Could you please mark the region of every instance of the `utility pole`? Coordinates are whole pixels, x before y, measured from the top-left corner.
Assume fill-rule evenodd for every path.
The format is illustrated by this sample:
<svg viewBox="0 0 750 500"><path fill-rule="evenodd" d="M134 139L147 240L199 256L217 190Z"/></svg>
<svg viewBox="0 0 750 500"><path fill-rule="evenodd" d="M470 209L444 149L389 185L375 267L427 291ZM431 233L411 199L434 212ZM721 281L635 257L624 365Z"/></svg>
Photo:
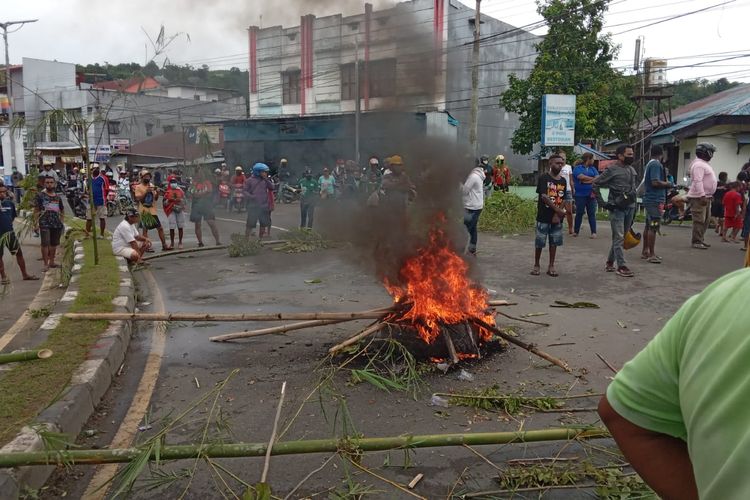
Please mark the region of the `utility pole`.
<svg viewBox="0 0 750 500"><path fill-rule="evenodd" d="M14 104L13 100L10 73L9 47L8 38L8 28L15 25L20 25L18 29L20 29L24 24L36 22L39 19L33 19L31 20L11 21L0 23L0 27L3 31L3 36L5 52L5 72L6 90L10 108L8 115L8 129L10 132L14 117ZM11 167L16 166L15 147L13 134L9 134L11 146Z"/></svg>
<svg viewBox="0 0 750 500"><path fill-rule="evenodd" d="M478 97L479 75L479 67L480 27L481 21L480 8L481 0L476 0L474 28L474 37L472 53L471 86L472 85L469 140L474 156L477 156L478 110Z"/></svg>
<svg viewBox="0 0 750 500"><path fill-rule="evenodd" d="M358 38L355 33L355 61L354 65L355 81L355 94L356 98L355 103L355 155L354 160L359 166L360 154L360 117L361 109L360 98L361 100L360 91L359 62L358 57Z"/></svg>

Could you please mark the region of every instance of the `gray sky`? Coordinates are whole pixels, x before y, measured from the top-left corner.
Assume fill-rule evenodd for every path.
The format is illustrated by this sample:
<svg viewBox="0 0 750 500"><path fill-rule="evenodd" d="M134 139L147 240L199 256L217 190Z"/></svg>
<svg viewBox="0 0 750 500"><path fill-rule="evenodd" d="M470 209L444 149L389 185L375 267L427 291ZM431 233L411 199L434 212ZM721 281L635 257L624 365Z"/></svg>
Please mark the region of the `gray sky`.
<svg viewBox="0 0 750 500"><path fill-rule="evenodd" d="M270 25L276 24L297 25L301 14L325 15L340 12L349 14L363 11L364 1L348 0L282 0L275 2L264 0L106 0L12 0L4 2L0 21L35 18L40 20L10 35L11 63L20 63L22 56L80 63L145 62L153 54L142 28L154 38L163 22L168 34L183 32L189 34L190 42L183 36L176 38L165 54L173 63L206 64L215 69L238 67L247 69L247 40L245 27L255 24ZM750 0L738 0L704 12L662 22L666 18L723 3L728 0L612 0L607 18L607 29L622 47L616 66L632 68L635 38L643 36L646 57L668 58L670 67L691 66L668 71L669 80L703 77L714 79L721 78L750 82L750 41L745 40L750 12ZM482 8L484 12L516 26L523 26L539 20L534 0L483 0ZM375 0L375 8L392 4L392 0ZM468 5L474 7L474 0L461 0ZM546 30L542 28L533 31L541 35Z"/></svg>

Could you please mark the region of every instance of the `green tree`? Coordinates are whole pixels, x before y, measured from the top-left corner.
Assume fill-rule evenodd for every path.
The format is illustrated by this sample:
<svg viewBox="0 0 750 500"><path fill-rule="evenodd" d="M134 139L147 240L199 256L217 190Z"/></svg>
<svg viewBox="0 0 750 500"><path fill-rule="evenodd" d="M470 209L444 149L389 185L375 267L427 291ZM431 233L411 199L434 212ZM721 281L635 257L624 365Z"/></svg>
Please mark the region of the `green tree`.
<svg viewBox="0 0 750 500"><path fill-rule="evenodd" d="M514 151L521 154L528 154L541 139L541 103L543 94L575 94L577 98L576 123L576 138L606 138L625 135L633 115L634 105L631 100L633 81L612 68L611 63L616 55L617 47L613 44L609 35L602 34L604 15L608 8L607 0L549 0L538 4L537 11L548 23L548 33L535 47L539 53L529 77L524 79L512 74L509 78L509 89L501 95L500 104L508 111L517 113L520 117L520 124L513 134L511 146Z"/></svg>

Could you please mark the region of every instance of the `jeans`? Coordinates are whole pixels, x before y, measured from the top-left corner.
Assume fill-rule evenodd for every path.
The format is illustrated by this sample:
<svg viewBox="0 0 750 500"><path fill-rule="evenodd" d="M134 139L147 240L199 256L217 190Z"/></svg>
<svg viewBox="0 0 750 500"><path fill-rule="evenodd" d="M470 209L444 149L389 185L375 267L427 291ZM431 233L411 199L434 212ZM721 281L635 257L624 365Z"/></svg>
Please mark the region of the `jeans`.
<svg viewBox="0 0 750 500"><path fill-rule="evenodd" d="M313 200L309 200L301 199L300 202L301 220L300 224L300 228L312 228L314 219L315 204Z"/></svg>
<svg viewBox="0 0 750 500"><path fill-rule="evenodd" d="M579 234L582 222L584 208L587 214L590 230L592 234L596 234L596 217L597 203L596 199L589 196L576 196L575 199L576 213L574 227L575 234Z"/></svg>
<svg viewBox="0 0 750 500"><path fill-rule="evenodd" d="M635 211L635 206L624 209L614 209L609 211L609 215L612 233L612 243L607 262L611 263L616 262L618 268L626 265L623 246L625 233L631 228Z"/></svg>
<svg viewBox="0 0 750 500"><path fill-rule="evenodd" d="M696 244L703 243L705 232L708 226L711 211L710 210L711 203L700 198L689 198L688 200L693 221L692 230L692 244Z"/></svg>
<svg viewBox="0 0 750 500"><path fill-rule="evenodd" d="M482 209L475 210L469 209L464 209L464 224L469 232L470 240L468 250L472 253L476 253L476 248L478 235L477 228L478 222Z"/></svg>

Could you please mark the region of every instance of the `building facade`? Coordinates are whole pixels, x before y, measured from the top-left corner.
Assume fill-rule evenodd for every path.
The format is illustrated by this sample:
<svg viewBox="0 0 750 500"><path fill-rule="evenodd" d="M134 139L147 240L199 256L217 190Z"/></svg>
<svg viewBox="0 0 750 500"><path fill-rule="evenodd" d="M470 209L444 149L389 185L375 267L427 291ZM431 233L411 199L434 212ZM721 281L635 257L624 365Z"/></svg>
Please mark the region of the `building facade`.
<svg viewBox="0 0 750 500"><path fill-rule="evenodd" d="M263 118L352 113L359 105L360 111L448 112L458 120L459 142L468 146L471 88L471 58L475 11L454 0L413 0L399 3L388 9L374 11L371 4L366 4L364 13L351 16L334 15L325 17L303 16L298 27L273 26L261 29L255 26L249 27L249 106L251 118ZM536 36L488 16L482 16L479 79L480 106L477 154L504 154L516 173L534 170L535 162L529 158L514 155L510 150L510 138L519 118L499 108L499 95L506 87L511 72L523 77L529 73L536 56L534 45L538 40Z"/></svg>

